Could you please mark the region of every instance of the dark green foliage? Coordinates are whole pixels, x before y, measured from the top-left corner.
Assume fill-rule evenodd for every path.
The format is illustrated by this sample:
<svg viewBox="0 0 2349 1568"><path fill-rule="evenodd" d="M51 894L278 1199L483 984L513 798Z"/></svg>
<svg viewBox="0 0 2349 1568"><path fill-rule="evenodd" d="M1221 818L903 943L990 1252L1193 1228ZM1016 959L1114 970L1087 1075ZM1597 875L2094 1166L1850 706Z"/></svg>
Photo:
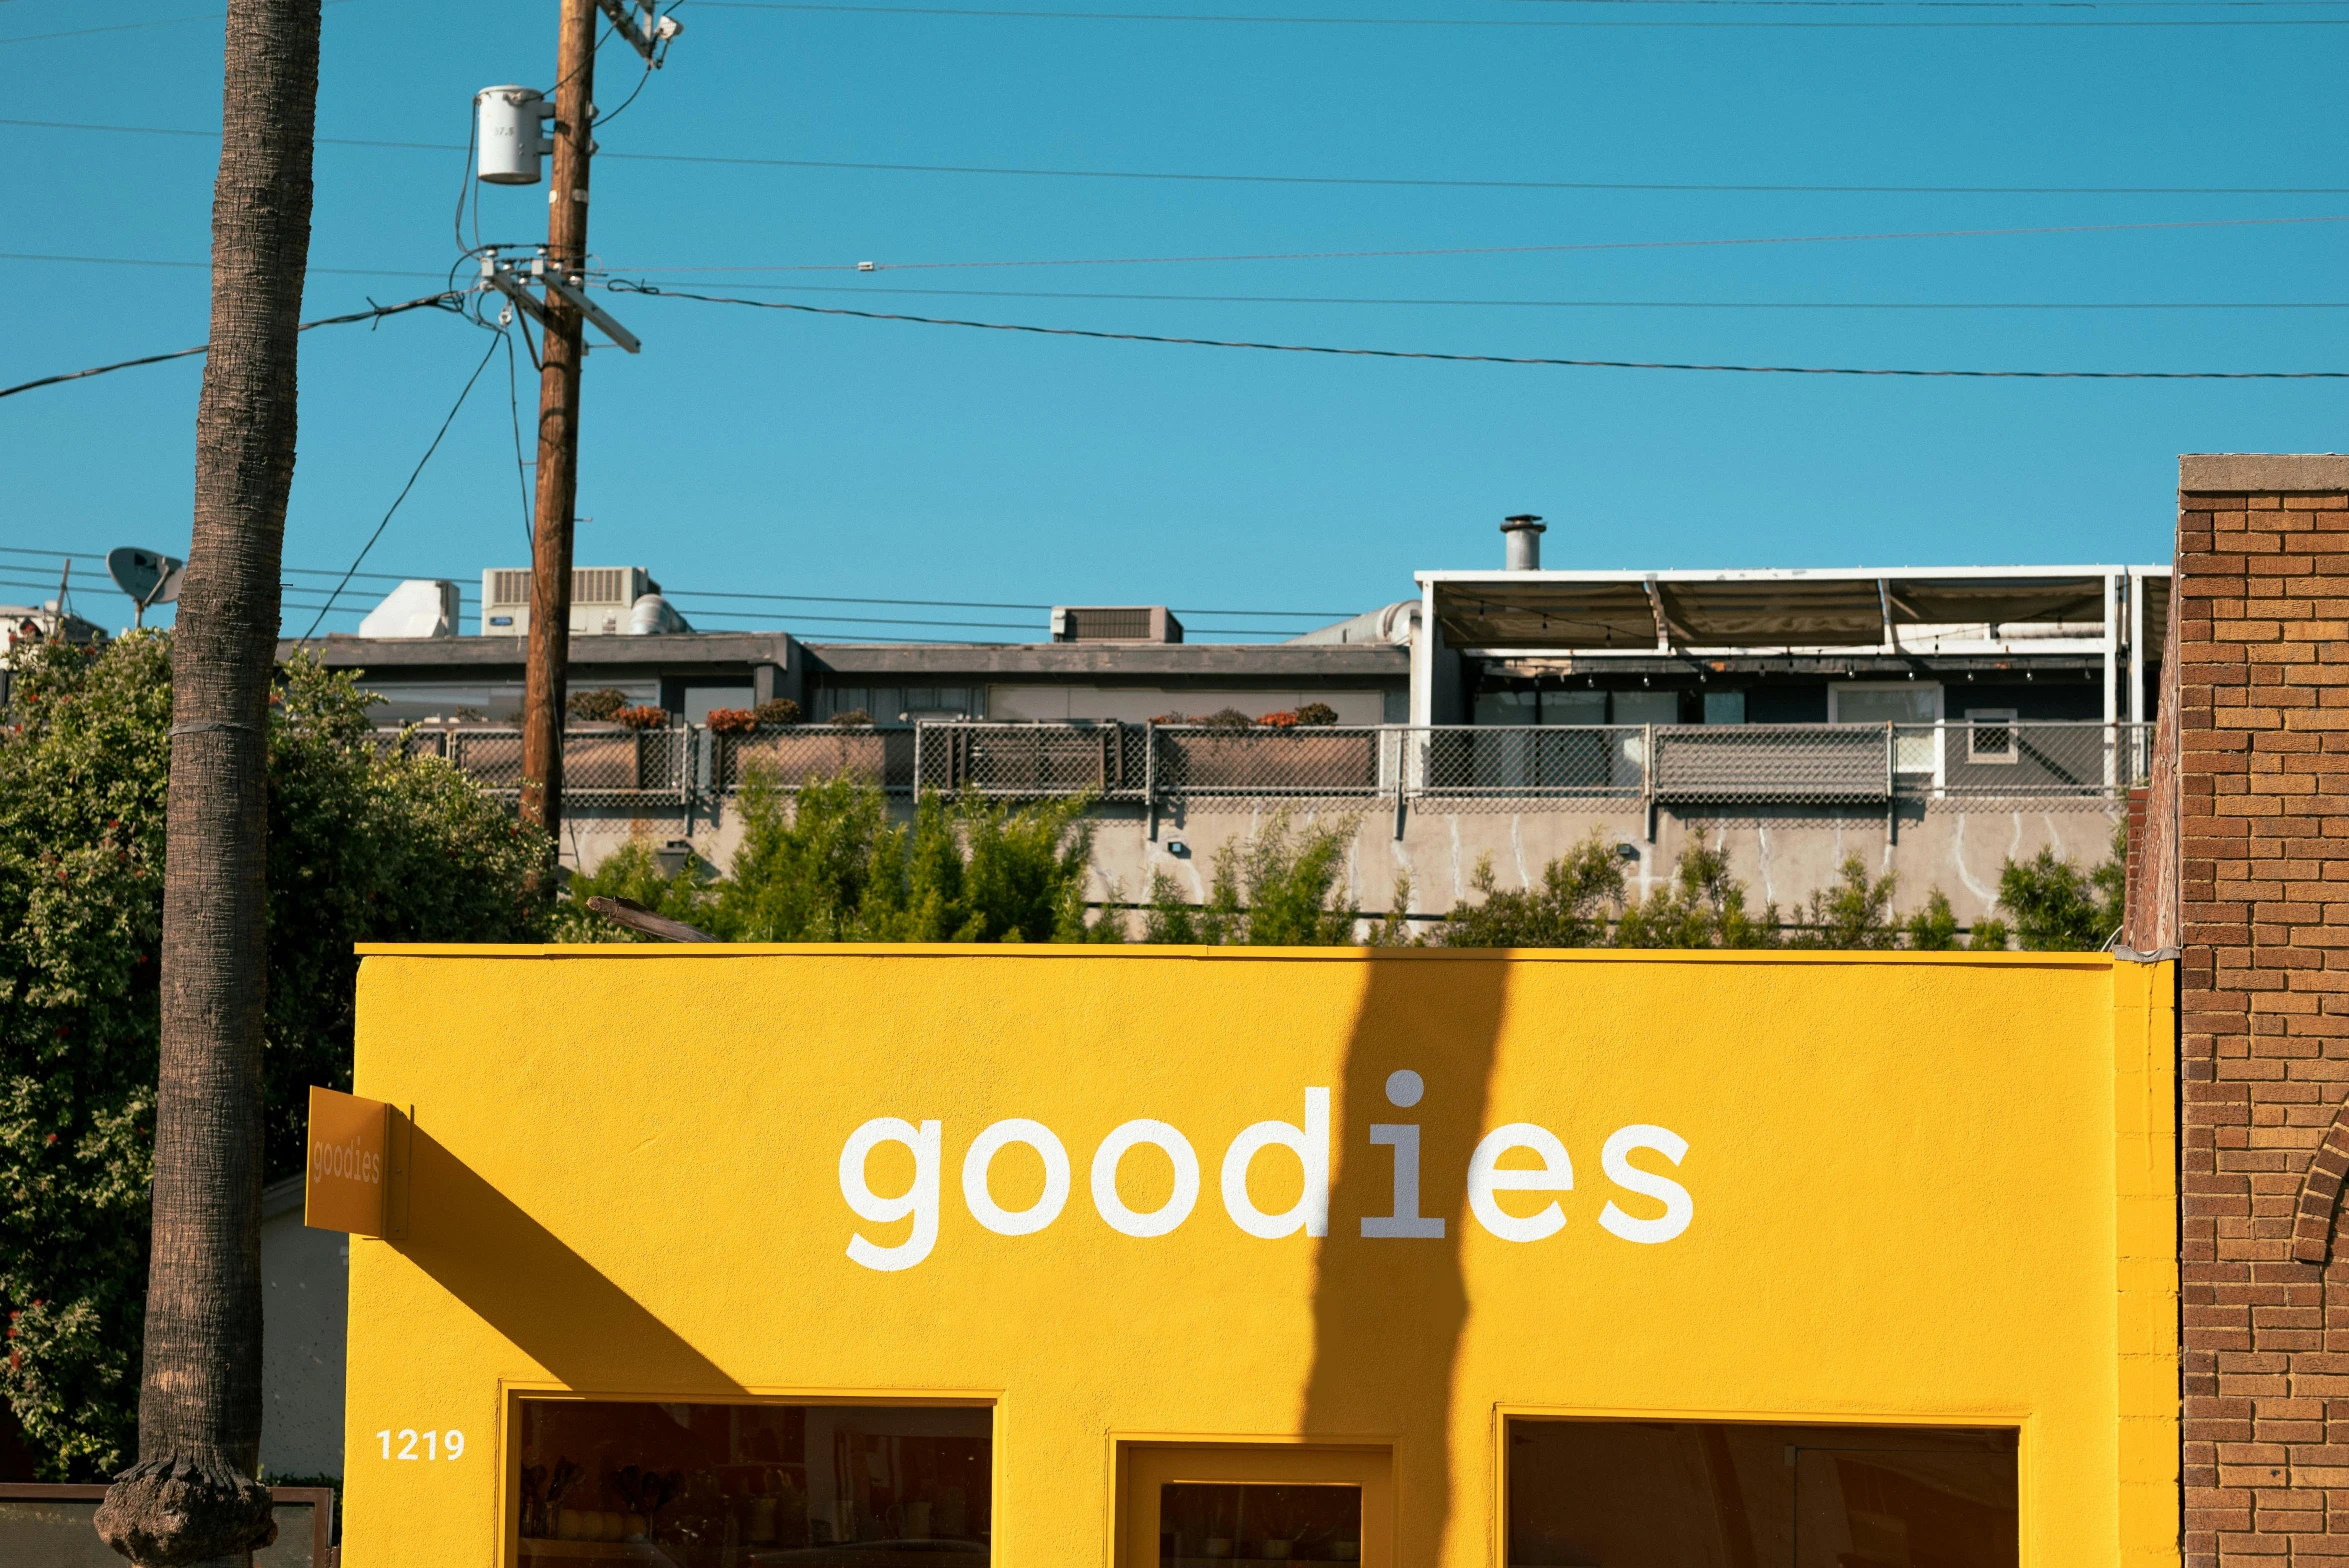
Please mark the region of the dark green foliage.
<svg viewBox="0 0 2349 1568"><path fill-rule="evenodd" d="M2112 857L2086 873L2073 862L2044 847L2031 861L2006 863L2000 880L1999 906L2013 916L2021 947L2027 951L2091 951L2103 948L2122 926L2126 887L2124 827L2115 837Z"/></svg>
<svg viewBox="0 0 2349 1568"><path fill-rule="evenodd" d="M10 1314L9 1355L0 1386L51 1479L90 1478L118 1469L133 1449L157 1047L157 966L171 695L168 637L144 632L97 651L48 646L22 661L0 750L0 1296ZM270 1171L299 1169L301 1111L310 1083L348 1088L356 940L506 940L534 933L521 886L539 851L504 809L439 760L377 758L353 682L302 662L289 669L272 708L268 1018L264 1062Z"/></svg>
<svg viewBox="0 0 2349 1568"><path fill-rule="evenodd" d="M122 639L102 660L53 644L20 661L0 761L0 1296L9 1311L7 1368L0 1383L49 1479L93 1477L117 1467L133 1450L158 1028L157 975L170 694L166 643L149 636Z"/></svg>
<svg viewBox="0 0 2349 1568"><path fill-rule="evenodd" d="M1295 709L1295 721L1297 725L1312 727L1335 725L1339 719L1335 709L1327 704L1319 702L1308 702Z"/></svg>
<svg viewBox="0 0 2349 1568"><path fill-rule="evenodd" d="M1779 945L1779 924L1776 906L1767 906L1759 916L1748 911L1744 886L1729 874L1726 851L1705 845L1700 839L1684 848L1677 861L1672 882L1640 903L1626 908L1617 926L1615 945L1628 948L1759 948Z"/></svg>
<svg viewBox="0 0 2349 1568"><path fill-rule="evenodd" d="M1611 914L1625 896L1622 864L1612 847L1595 833L1567 854L1547 863L1538 886L1522 890L1498 889L1490 855L1479 858L1470 883L1481 896L1478 902L1459 901L1432 939L1439 945L1458 947L1582 947L1606 945Z"/></svg>
<svg viewBox="0 0 2349 1568"><path fill-rule="evenodd" d="M543 839L459 770L433 757L394 758L378 755L365 711L370 700L348 673L329 672L303 654L284 667L271 737L271 815L268 865L270 960L265 1070L268 1086L268 1168L273 1178L300 1170L308 1086L349 1089L357 964L350 947L360 941L502 942L537 938L544 909L526 887L542 856Z"/></svg>
<svg viewBox="0 0 2349 1568"><path fill-rule="evenodd" d="M1898 878L1892 873L1872 879L1862 858L1854 854L1843 861L1835 884L1812 892L1803 929L1789 935L1786 945L1793 948L1847 950L1882 950L1898 947L1902 931L1888 914Z"/></svg>
<svg viewBox="0 0 2349 1568"><path fill-rule="evenodd" d="M575 692L568 699L567 710L571 718L591 722L611 721L628 704L627 694L617 689L605 688Z"/></svg>
<svg viewBox="0 0 2349 1568"><path fill-rule="evenodd" d="M1905 924L1906 946L1915 951L1946 951L1962 949L1976 951L2002 951L2007 947L2008 931L2004 923L1994 918L1985 918L1976 924L1968 940L1960 942L1960 928L1946 895L1937 888L1930 890L1924 907L1912 913Z"/></svg>
<svg viewBox="0 0 2349 1568"><path fill-rule="evenodd" d="M564 883L565 896L553 910L548 939L563 943L645 942L659 939L617 925L586 907L586 900L594 895L629 899L667 917L695 925L707 918L705 884L696 866L690 863L671 876L661 872L651 843L638 838L607 856L591 873L575 874Z"/></svg>
<svg viewBox="0 0 2349 1568"><path fill-rule="evenodd" d="M1354 825L1350 820L1293 830L1287 812L1276 813L1251 838L1230 840L1217 854L1208 900L1201 907L1185 904L1175 881L1163 872L1154 875L1143 941L1176 944L1315 946L1352 944L1359 915L1343 873Z"/></svg>
<svg viewBox="0 0 2349 1568"><path fill-rule="evenodd" d="M951 802L933 792L920 798L912 824L892 824L882 791L848 776L808 783L790 798L754 767L740 798L744 835L725 879L708 883L690 866L671 878L661 876L648 845L632 844L570 883L560 922L564 940L642 940L584 911L584 898L596 894L628 897L726 941L1113 942L1123 935L1114 915L1088 924L1085 901L1093 833L1084 796L1017 808L974 797Z"/></svg>
<svg viewBox="0 0 2349 1568"><path fill-rule="evenodd" d="M1255 720L1248 715L1234 708L1226 707L1206 715L1193 717L1189 722L1215 731L1236 732L1255 728Z"/></svg>
<svg viewBox="0 0 2349 1568"><path fill-rule="evenodd" d="M1945 951L1959 948L1959 926L1946 895L1937 888L1929 892L1925 906L1911 914L1905 925L1908 947L1918 951Z"/></svg>
<svg viewBox="0 0 2349 1568"><path fill-rule="evenodd" d="M752 711L756 724L764 726L782 726L795 725L801 722L802 712L800 705L791 698L773 698L756 704Z"/></svg>

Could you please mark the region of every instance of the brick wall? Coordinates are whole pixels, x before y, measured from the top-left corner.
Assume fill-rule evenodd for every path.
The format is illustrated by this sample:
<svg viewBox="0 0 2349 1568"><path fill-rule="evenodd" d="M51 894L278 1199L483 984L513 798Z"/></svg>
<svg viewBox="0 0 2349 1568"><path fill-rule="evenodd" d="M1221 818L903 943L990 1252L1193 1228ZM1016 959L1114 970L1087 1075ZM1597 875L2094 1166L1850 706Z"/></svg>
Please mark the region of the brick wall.
<svg viewBox="0 0 2349 1568"><path fill-rule="evenodd" d="M2314 1563L2349 1559L2349 1271L2332 1239L2349 1153L2349 805L2340 786L2349 773L2349 456L2189 456L2182 459L2175 618L2165 661L2174 674L2182 1112L2181 1235L2185 1545L2188 1565Z"/></svg>

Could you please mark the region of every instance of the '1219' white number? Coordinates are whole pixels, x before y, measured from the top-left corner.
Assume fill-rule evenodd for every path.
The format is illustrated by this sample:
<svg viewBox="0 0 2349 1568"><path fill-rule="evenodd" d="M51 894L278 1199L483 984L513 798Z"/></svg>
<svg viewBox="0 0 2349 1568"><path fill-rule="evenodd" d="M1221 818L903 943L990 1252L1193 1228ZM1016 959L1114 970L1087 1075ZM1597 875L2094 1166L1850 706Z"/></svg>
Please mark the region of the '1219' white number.
<svg viewBox="0 0 2349 1568"><path fill-rule="evenodd" d="M388 1428L377 1433L384 1459L413 1460L460 1459L465 1449L465 1437L462 1431L451 1429L439 1432L428 1430L400 1429L396 1434ZM393 1447L396 1437L401 1446L395 1455ZM416 1451L421 1440L423 1453Z"/></svg>

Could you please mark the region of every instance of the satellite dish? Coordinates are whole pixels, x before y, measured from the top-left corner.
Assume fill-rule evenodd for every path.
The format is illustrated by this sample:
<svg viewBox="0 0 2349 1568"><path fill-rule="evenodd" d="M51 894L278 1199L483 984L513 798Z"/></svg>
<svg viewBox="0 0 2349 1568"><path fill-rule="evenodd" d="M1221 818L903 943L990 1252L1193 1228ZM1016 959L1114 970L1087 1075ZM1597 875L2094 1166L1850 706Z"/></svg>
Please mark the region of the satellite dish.
<svg viewBox="0 0 2349 1568"><path fill-rule="evenodd" d="M154 551L128 546L111 550L106 559L109 574L117 586L135 602L139 624L143 625L144 610L154 605L176 602L186 563Z"/></svg>

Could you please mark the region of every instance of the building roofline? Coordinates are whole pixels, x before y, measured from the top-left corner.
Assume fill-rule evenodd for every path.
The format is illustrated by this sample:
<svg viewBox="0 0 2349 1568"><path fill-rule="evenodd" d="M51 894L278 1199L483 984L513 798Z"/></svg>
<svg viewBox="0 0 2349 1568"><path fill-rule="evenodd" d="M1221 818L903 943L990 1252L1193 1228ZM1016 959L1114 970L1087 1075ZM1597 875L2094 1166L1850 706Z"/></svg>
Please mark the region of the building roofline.
<svg viewBox="0 0 2349 1568"><path fill-rule="evenodd" d="M1413 579L1422 585L1512 583L1730 583L1871 582L1883 580L1962 581L2036 581L2113 576L2167 577L2173 573L2170 563L2135 565L2105 564L2034 566L1604 570L1510 570L1505 568L1421 571Z"/></svg>

